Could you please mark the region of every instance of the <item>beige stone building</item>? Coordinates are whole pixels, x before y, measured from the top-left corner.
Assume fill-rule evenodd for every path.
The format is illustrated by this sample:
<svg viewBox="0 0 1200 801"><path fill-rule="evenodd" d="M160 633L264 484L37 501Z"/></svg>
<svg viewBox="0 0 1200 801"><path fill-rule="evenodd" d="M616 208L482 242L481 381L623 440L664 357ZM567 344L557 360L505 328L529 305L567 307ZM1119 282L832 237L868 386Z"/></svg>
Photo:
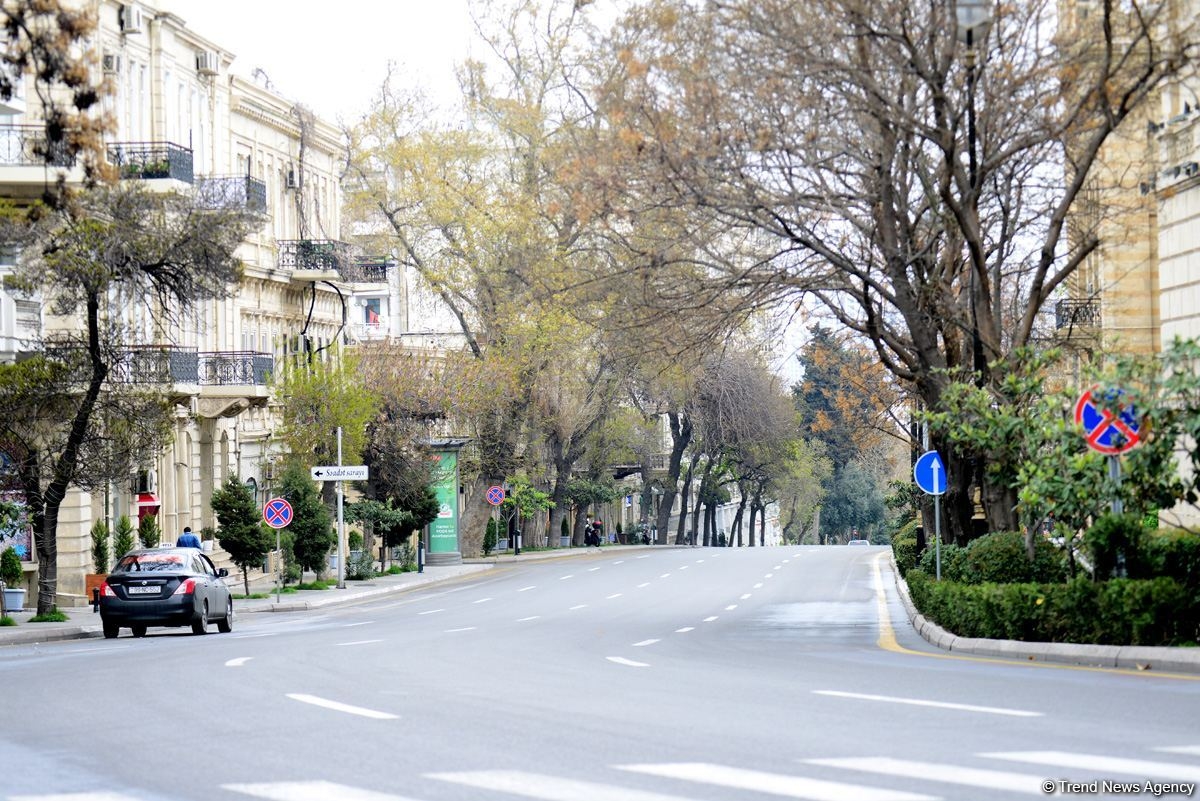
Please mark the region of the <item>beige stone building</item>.
<svg viewBox="0 0 1200 801"><path fill-rule="evenodd" d="M161 9L156 0L133 3L87 0L101 22L93 40L97 73L108 77L115 91L104 101L117 126L106 145L107 158L123 179L200 194L213 203L247 204L265 212L265 224L242 244L245 278L234 296L202 305L176 326L168 326L149 303L132 303L122 312L135 334L128 380L160 385L176 405L174 441L168 451L134 475L95 495L73 490L63 506L58 535L60 605L84 604L84 574L91 572L89 529L95 520L156 513L165 538L173 538L187 525L198 531L216 525L209 503L213 490L231 473L253 486L261 505L271 488L273 460L278 454L269 380L289 356L302 353L329 354L332 346L367 337L383 323L403 325L403 293L396 289L397 271L389 262L360 262L340 237L340 168L345 155L339 131L292 101L229 72L234 55L188 29L186 21ZM32 156L41 118L36 104L19 97L0 110L0 196L36 197L55 171ZM0 292L0 359L10 360L36 346L41 335L75 322L47 317L38 298L19 298ZM13 264L13 253L0 257L0 272ZM79 171L65 166L75 182Z"/></svg>

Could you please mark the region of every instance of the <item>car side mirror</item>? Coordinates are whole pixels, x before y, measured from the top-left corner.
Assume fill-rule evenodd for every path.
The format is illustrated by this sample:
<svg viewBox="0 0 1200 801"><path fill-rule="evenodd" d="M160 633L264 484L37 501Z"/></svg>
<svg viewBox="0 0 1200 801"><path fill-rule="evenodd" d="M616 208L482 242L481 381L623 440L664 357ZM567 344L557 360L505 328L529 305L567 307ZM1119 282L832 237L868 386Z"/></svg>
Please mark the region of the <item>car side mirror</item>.
<svg viewBox="0 0 1200 801"><path fill-rule="evenodd" d="M219 568L217 572L218 577L227 577L229 574L227 568Z"/></svg>

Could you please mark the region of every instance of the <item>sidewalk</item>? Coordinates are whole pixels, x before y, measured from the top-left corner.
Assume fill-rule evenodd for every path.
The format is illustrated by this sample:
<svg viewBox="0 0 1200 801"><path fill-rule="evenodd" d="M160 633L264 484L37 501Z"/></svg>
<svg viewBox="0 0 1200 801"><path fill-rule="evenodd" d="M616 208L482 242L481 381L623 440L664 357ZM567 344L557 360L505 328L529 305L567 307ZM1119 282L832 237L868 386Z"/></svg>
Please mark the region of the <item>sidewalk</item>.
<svg viewBox="0 0 1200 801"><path fill-rule="evenodd" d="M422 573L412 572L382 576L366 581L345 581L345 589L310 590L281 594L277 604L272 576L260 577L251 581L251 593L270 593L269 599L234 599L235 617L254 613L307 611L351 603L407 591L415 588L487 571L496 566L517 562L572 558L597 553L593 548L563 548L552 550L523 552L518 556L508 553L473 559L465 559L463 564L451 566L426 566ZM19 625L0 628L0 646L102 637L101 617L90 606L60 609L70 619L60 623L29 623L36 612L32 609L9 614ZM611 545L604 548L603 553L674 546L629 546ZM243 592L242 581L230 582L231 591L237 595Z"/></svg>

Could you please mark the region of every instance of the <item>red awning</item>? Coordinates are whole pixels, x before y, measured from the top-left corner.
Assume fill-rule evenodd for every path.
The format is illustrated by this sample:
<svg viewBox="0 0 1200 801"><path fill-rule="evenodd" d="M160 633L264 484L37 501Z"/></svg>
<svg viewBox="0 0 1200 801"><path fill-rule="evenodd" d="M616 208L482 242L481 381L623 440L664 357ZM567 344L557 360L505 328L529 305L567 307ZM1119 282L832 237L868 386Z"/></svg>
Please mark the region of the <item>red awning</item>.
<svg viewBox="0 0 1200 801"><path fill-rule="evenodd" d="M160 505L156 496L152 493L139 493L137 499L137 505L139 508L144 507L156 507Z"/></svg>

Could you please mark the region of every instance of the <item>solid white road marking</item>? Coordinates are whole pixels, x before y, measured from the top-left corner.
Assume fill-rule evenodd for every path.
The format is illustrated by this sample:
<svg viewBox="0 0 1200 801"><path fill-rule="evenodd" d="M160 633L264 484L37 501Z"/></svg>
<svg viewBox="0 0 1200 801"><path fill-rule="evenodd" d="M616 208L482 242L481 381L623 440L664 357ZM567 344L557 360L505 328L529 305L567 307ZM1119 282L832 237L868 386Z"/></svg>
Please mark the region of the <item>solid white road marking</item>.
<svg viewBox="0 0 1200 801"><path fill-rule="evenodd" d="M224 666L229 667L240 667L253 658L254 657L241 657L237 658L231 659L224 663Z"/></svg>
<svg viewBox="0 0 1200 801"><path fill-rule="evenodd" d="M523 618L517 620L517 622L525 622L535 620L540 618L539 614Z"/></svg>
<svg viewBox="0 0 1200 801"><path fill-rule="evenodd" d="M681 627L683 628L676 629L674 633L685 633L694 630L694 627Z"/></svg>
<svg viewBox="0 0 1200 801"><path fill-rule="evenodd" d="M445 609L433 609L435 610L429 610L420 612L417 614L422 616L433 614L445 611Z"/></svg>
<svg viewBox="0 0 1200 801"><path fill-rule="evenodd" d="M1041 717L1042 713L1032 711L962 704L936 701L837 691L819 690L813 690L813 694L844 698L877 701L891 703L994 714L1021 717Z"/></svg>
<svg viewBox="0 0 1200 801"><path fill-rule="evenodd" d="M1154 748L1154 750L1162 752L1189 755L1200 756L1200 745L1191 745L1187 746L1179 746Z"/></svg>
<svg viewBox="0 0 1200 801"><path fill-rule="evenodd" d="M452 773L430 773L426 777L496 792L549 801L687 801L681 797L609 785L518 771L496 770Z"/></svg>
<svg viewBox="0 0 1200 801"><path fill-rule="evenodd" d="M1114 772L1158 779L1172 779L1186 781L1200 781L1200 767L1170 763L1054 751L1028 751L978 754L978 756L1066 768L1077 768L1105 775Z"/></svg>
<svg viewBox="0 0 1200 801"><path fill-rule="evenodd" d="M946 764L902 760L885 757L863 758L856 757L835 759L807 759L805 763L893 776L898 776L993 789L1044 795L1043 786L1046 776L967 768Z"/></svg>
<svg viewBox="0 0 1200 801"><path fill-rule="evenodd" d="M606 597L606 599L614 599L622 596L624 594L620 593L616 593Z"/></svg>
<svg viewBox="0 0 1200 801"><path fill-rule="evenodd" d="M479 599L473 602L473 604L480 604L492 601L493 599L489 597L485 598Z"/></svg>
<svg viewBox="0 0 1200 801"><path fill-rule="evenodd" d="M705 618L702 622L710 622L714 621L718 619L718 616L713 615L715 616L710 616Z"/></svg>
<svg viewBox="0 0 1200 801"><path fill-rule="evenodd" d="M747 593L740 596L740 600L745 600L751 598L751 593Z"/></svg>
<svg viewBox="0 0 1200 801"><path fill-rule="evenodd" d="M659 639L648 639L635 643L634 643L632 647L642 647L646 646L651 645L660 641Z"/></svg>
<svg viewBox="0 0 1200 801"><path fill-rule="evenodd" d="M456 633L470 631L477 629L473 626L468 627L464 627L456 628L445 630L444 634L445 633Z"/></svg>
<svg viewBox="0 0 1200 801"><path fill-rule="evenodd" d="M725 607L725 611L731 611L737 608L738 604L732 604Z"/></svg>
<svg viewBox="0 0 1200 801"><path fill-rule="evenodd" d="M370 644L377 643L385 641L381 639L371 639L369 640L355 641L342 643L338 643L339 646L350 646Z"/></svg>
<svg viewBox="0 0 1200 801"><path fill-rule="evenodd" d="M84 793L74 793L43 795L27 795L7 796L12 801L136 801L132 796L116 793L98 792L88 792Z"/></svg>
<svg viewBox="0 0 1200 801"><path fill-rule="evenodd" d="M669 764L629 765L616 767L624 770L700 783L794 798L811 799L818 801L934 801L933 797L900 791L749 770L721 765L698 763L677 763Z"/></svg>
<svg viewBox="0 0 1200 801"><path fill-rule="evenodd" d="M289 782L232 784L221 785L223 790L276 801L328 801L333 798L339 801L410 801L406 797L358 788L326 781L314 781L300 782Z"/></svg>
<svg viewBox="0 0 1200 801"><path fill-rule="evenodd" d="M606 659L617 664L634 667L650 667L647 663L638 662L620 657L608 656Z"/></svg>
<svg viewBox="0 0 1200 801"><path fill-rule="evenodd" d="M290 693L285 696L303 703L369 718L381 720L399 719L397 715L342 703L306 694L294 694Z"/></svg>
<svg viewBox="0 0 1200 801"><path fill-rule="evenodd" d="M578 604L580 605L576 605L569 608L569 611L573 611L587 607L587 604Z"/></svg>

